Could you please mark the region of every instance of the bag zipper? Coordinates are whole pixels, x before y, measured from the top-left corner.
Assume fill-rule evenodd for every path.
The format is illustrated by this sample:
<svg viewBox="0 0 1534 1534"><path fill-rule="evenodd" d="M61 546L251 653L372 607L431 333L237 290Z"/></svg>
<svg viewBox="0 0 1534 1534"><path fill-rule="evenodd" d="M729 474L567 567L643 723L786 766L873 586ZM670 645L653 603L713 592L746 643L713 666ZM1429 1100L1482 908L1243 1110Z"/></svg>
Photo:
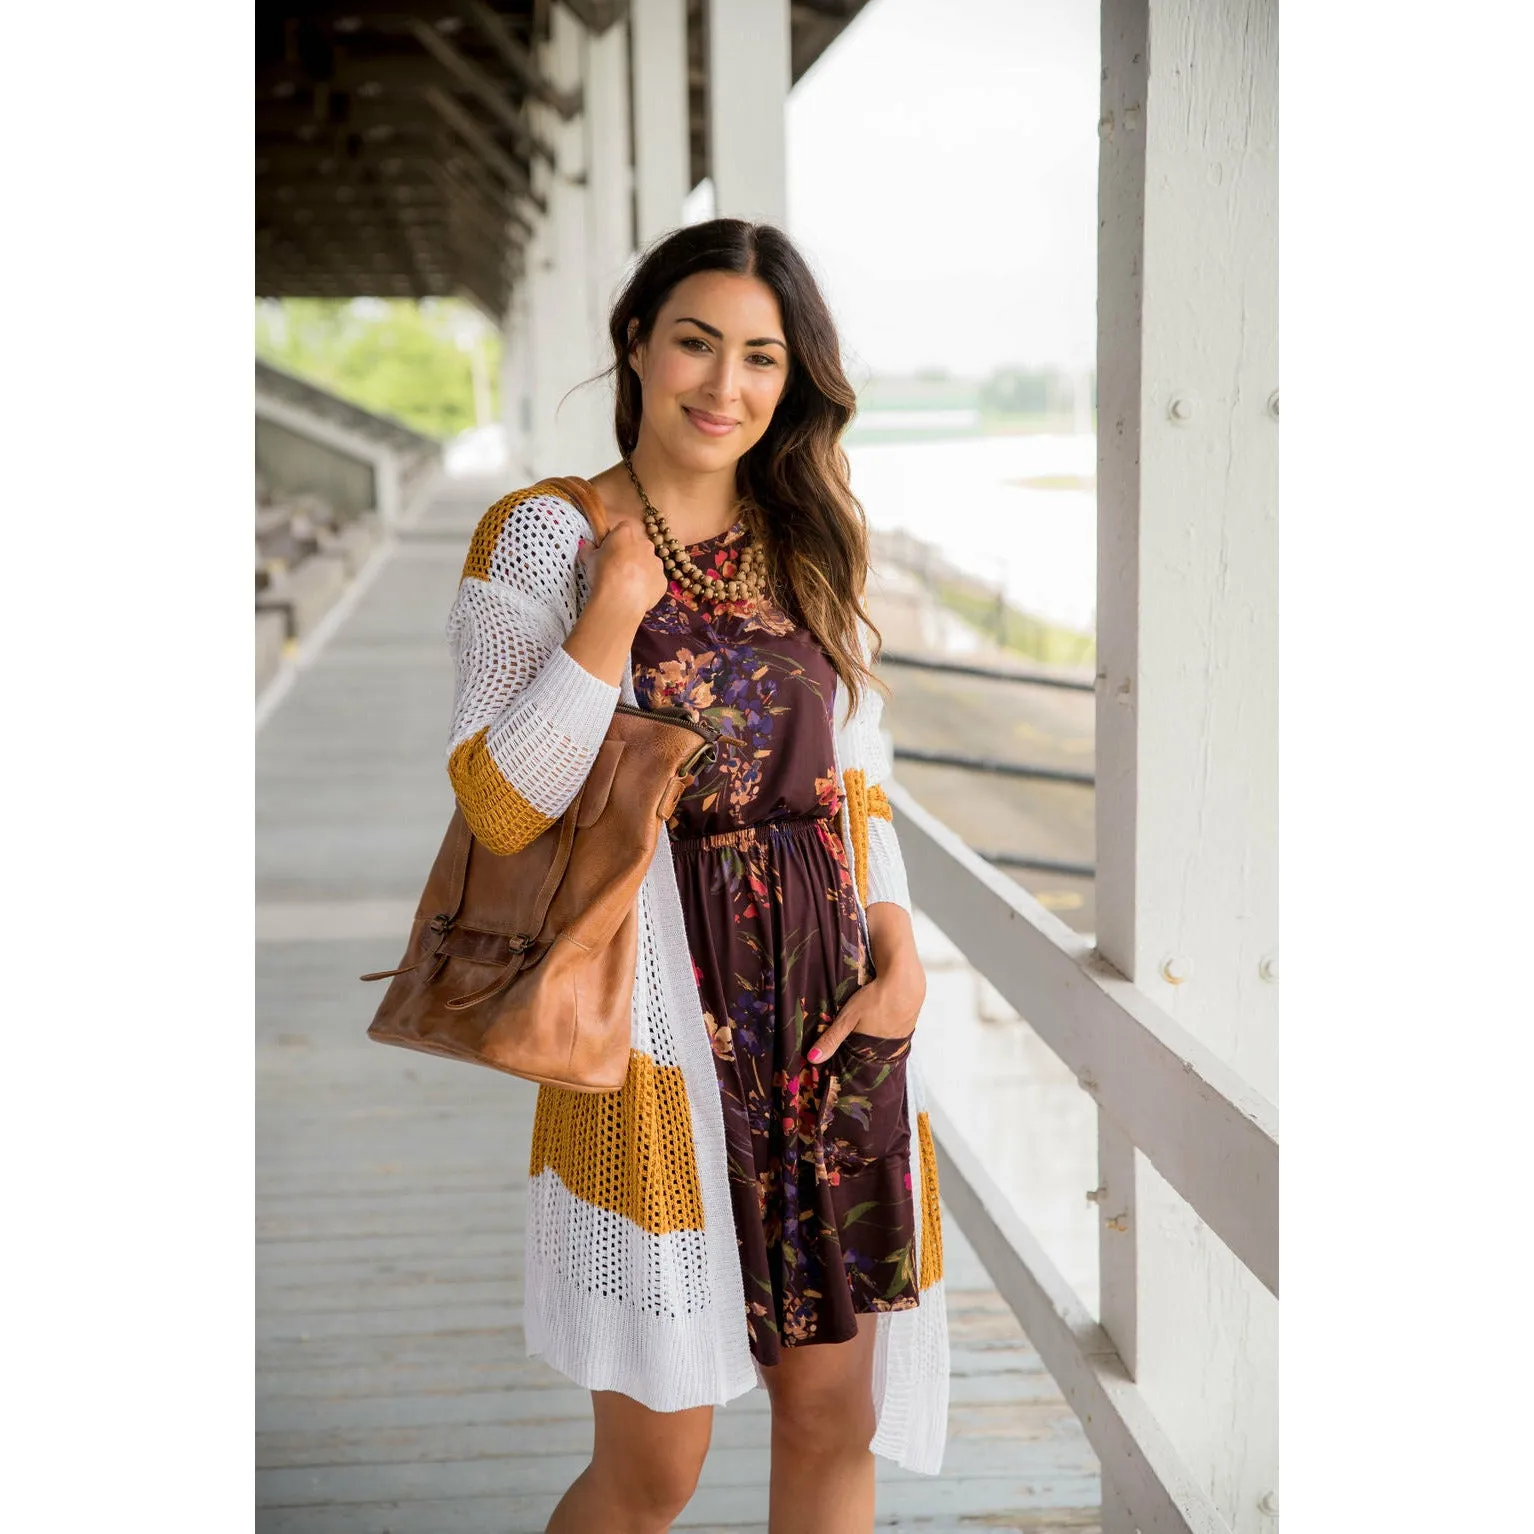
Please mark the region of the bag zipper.
<svg viewBox="0 0 1534 1534"><path fill-rule="evenodd" d="M679 774L691 772L708 752L717 752L719 732L713 725L693 718L682 708L646 708L619 702L615 705L615 711L645 717L662 719L667 722L679 725L702 737L702 743L699 747L678 770Z"/></svg>

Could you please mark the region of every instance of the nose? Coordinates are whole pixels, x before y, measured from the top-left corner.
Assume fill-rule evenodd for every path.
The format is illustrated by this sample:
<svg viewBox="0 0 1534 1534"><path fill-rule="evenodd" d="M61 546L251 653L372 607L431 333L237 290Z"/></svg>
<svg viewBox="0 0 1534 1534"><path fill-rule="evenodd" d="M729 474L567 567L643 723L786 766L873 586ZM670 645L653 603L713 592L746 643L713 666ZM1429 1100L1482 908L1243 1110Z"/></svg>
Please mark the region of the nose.
<svg viewBox="0 0 1534 1534"><path fill-rule="evenodd" d="M710 381L710 397L722 405L738 399L738 383L741 364L738 359L721 350L716 355L716 360Z"/></svg>

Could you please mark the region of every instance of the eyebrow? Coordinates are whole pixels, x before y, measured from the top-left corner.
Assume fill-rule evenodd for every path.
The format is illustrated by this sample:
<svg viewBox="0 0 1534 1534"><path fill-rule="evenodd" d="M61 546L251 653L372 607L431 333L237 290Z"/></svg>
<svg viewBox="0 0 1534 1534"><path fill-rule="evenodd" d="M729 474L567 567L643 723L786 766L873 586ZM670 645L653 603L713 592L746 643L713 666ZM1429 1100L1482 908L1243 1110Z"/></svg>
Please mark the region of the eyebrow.
<svg viewBox="0 0 1534 1534"><path fill-rule="evenodd" d="M674 323L691 323L716 339L723 339L722 331L694 317L679 317ZM771 337L762 337L748 340L744 344L749 347L772 345L780 346L786 351L786 343L779 339Z"/></svg>

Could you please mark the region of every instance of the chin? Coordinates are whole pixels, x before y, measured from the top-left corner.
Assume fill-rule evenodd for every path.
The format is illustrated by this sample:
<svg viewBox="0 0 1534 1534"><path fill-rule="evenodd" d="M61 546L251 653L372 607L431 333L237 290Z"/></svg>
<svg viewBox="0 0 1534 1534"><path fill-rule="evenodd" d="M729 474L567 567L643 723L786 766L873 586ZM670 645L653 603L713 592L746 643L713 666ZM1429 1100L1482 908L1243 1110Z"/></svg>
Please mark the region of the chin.
<svg viewBox="0 0 1534 1534"><path fill-rule="evenodd" d="M740 427L726 437L711 441L702 439L692 427L684 422L682 428L684 435L679 434L669 445L678 462L695 471L716 470L737 460L749 449L750 443Z"/></svg>

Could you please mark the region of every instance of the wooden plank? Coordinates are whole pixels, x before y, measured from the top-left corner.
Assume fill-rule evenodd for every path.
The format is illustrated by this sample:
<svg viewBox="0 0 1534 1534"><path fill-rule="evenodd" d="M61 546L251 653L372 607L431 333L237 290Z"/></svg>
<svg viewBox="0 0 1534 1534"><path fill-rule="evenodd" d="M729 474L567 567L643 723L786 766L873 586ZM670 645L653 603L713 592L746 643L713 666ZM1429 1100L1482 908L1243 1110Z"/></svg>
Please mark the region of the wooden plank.
<svg viewBox="0 0 1534 1534"><path fill-rule="evenodd" d="M1275 962L1278 936L1278 421L1265 405L1278 386L1278 12L1270 0L1108 0L1101 6L1099 184L1097 743L1098 946L1102 956L1261 1092L1277 1092L1279 1015ZM1139 1348L1164 1421L1175 1425L1194 1475L1218 1491L1228 1514L1253 1517L1278 1474L1279 1310L1250 1277L1277 1294L1276 1157L1273 1175L1250 1203L1259 1258L1165 1165L1136 1167L1134 1303L1148 1319ZM1246 1175L1198 1153L1184 1134L1185 1167L1240 1200ZM1121 1274L1102 1300L1122 1318L1130 1274Z"/></svg>
<svg viewBox="0 0 1534 1534"><path fill-rule="evenodd" d="M392 1391L384 1394L341 1397L266 1396L257 1404L256 1423L259 1435L291 1434L300 1439L331 1432L462 1424L513 1423L526 1418L560 1414L576 1418L590 1417L590 1394L550 1371L515 1389L423 1392ZM1025 1410L1044 1405L1061 1412L1061 1436L1071 1438L1074 1417L1031 1347L1020 1349L1016 1371L961 1375L952 1380L951 1407L1004 1413L1014 1406ZM769 1411L765 1392L752 1391L721 1408L719 1413L761 1417Z"/></svg>
<svg viewBox="0 0 1534 1534"><path fill-rule="evenodd" d="M357 1465L304 1466L256 1471L257 1504L267 1508L329 1506L351 1502L390 1501L418 1498L448 1484L456 1496L561 1495L589 1461L589 1440L578 1450L519 1454L510 1442L500 1453L484 1458L428 1463L404 1461ZM986 1501L1001 1495L1008 1500L991 1503L1009 1508L1070 1506L1069 1497L1095 1494L1098 1476L1093 1468L1020 1468L1009 1475L965 1473L961 1463L995 1458L990 1446L959 1440L947 1450L961 1465L934 1487L932 1477L899 1476L901 1508L930 1512L954 1507L966 1480L986 1489ZM750 1447L710 1446L704 1480L716 1493L751 1488L763 1494L768 1484L769 1457L765 1441Z"/></svg>
<svg viewBox="0 0 1534 1534"><path fill-rule="evenodd" d="M428 1424L401 1424L387 1429L321 1424L317 1430L257 1433L257 1469L365 1466L387 1463L438 1464L495 1457L566 1452L591 1445L593 1425L589 1396L549 1390L505 1397L505 1402L523 1407L519 1415L468 1423L455 1420ZM1047 1446L1053 1473L1092 1473L1098 1468L1094 1455L1082 1445L1069 1464L1055 1453L1053 1443L1063 1425L1074 1422L1070 1410L1056 1398L1021 1406L1011 1401L954 1405L951 1410L955 1438L972 1444L975 1463L990 1466L997 1451L1009 1446L1019 1466L1038 1456L1038 1446ZM770 1440L770 1411L764 1391L755 1394L761 1405L749 1410L732 1405L715 1411L709 1447L760 1451Z"/></svg>
<svg viewBox="0 0 1534 1534"><path fill-rule="evenodd" d="M551 1494L543 1497L468 1497L353 1504L337 1507L264 1510L257 1516L257 1534L445 1534L541 1534L558 1499ZM927 1495L913 1501L905 1484L882 1495L874 1534L971 1534L978 1529L1003 1534L1098 1534L1097 1515L1071 1500L1055 1507L1020 1508L1002 1515L990 1515L989 1507L1008 1506L1005 1481L968 1486L962 1507L952 1499L945 1504ZM767 1534L764 1492L751 1488L718 1492L705 1487L672 1526L676 1529L703 1529L715 1534ZM1064 1497L1096 1496L1091 1487L1059 1487Z"/></svg>
<svg viewBox="0 0 1534 1534"><path fill-rule="evenodd" d="M945 1197L1000 1293L1010 1305L1076 1413L1108 1476L1124 1499L1141 1534L1231 1534L1209 1493L1189 1473L1100 1326L1091 1318L940 1105L929 1101L928 1110L939 1160L939 1178Z"/></svg>
<svg viewBox="0 0 1534 1534"><path fill-rule="evenodd" d="M965 955L1074 1072L1082 1086L1274 1296L1278 1293L1278 1111L1210 1050L1097 955L1091 945L974 852L895 781L887 787L912 887L922 890L922 906L945 931L963 933Z"/></svg>
<svg viewBox="0 0 1534 1534"><path fill-rule="evenodd" d="M1137 1279L1139 1222L1136 1201L1135 1150L1131 1140L1108 1115L1097 1113L1098 1182L1093 1194L1098 1216L1099 1319L1131 1378L1139 1378L1139 1312Z"/></svg>

